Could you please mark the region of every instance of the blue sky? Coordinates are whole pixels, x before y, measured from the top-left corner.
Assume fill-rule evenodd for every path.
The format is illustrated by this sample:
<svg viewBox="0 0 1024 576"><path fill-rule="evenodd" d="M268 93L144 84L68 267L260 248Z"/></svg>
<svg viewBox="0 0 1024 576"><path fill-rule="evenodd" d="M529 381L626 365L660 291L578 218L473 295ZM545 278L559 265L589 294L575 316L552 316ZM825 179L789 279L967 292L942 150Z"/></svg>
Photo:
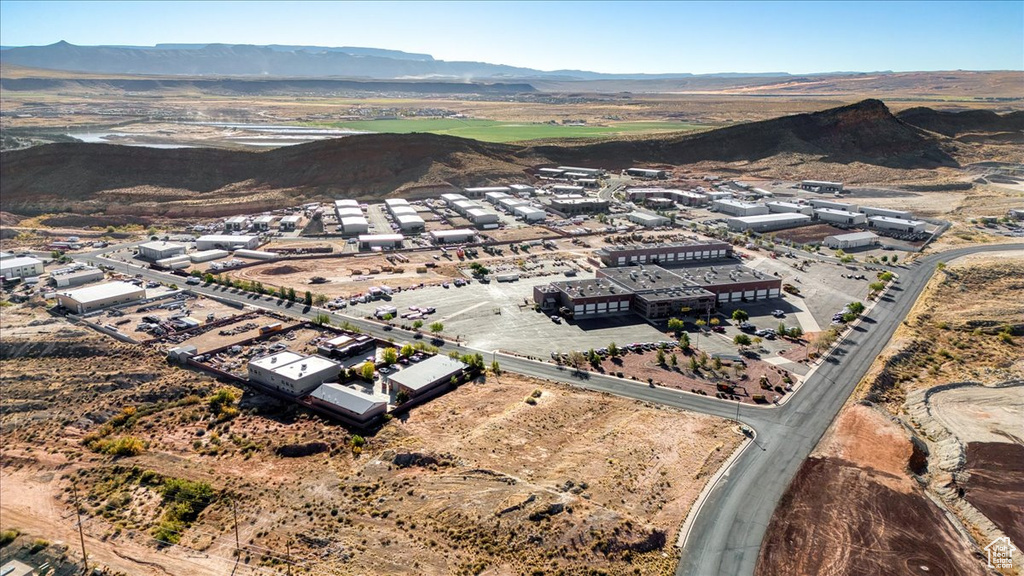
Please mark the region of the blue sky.
<svg viewBox="0 0 1024 576"><path fill-rule="evenodd" d="M0 45L41 45L63 40L76 44L152 45L158 43L300 44L332 46L365 46L428 53L442 60L472 60L544 69L578 69L615 73L638 72L788 72L1024 69L1024 0L997 2L435 2L102 2L0 2Z"/></svg>

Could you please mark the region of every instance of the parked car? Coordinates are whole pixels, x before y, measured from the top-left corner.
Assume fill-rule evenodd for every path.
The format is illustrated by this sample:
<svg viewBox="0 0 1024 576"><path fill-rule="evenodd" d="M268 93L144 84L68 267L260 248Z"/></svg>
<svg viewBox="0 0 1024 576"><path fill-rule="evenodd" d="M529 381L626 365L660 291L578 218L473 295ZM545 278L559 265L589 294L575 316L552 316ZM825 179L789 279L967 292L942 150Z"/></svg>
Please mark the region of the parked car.
<svg viewBox="0 0 1024 576"><path fill-rule="evenodd" d="M776 309L778 310L773 310L771 313L774 317L781 318L785 316L785 312L782 310Z"/></svg>
<svg viewBox="0 0 1024 576"><path fill-rule="evenodd" d="M551 315L550 317L553 322L557 324L561 324L562 321L560 316L555 315Z"/></svg>

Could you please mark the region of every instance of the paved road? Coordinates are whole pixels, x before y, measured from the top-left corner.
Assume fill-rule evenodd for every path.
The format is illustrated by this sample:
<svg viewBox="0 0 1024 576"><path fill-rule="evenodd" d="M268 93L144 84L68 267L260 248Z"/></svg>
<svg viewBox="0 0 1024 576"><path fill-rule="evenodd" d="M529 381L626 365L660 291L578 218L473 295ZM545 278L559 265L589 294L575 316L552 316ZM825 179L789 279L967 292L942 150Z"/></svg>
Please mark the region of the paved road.
<svg viewBox="0 0 1024 576"><path fill-rule="evenodd" d="M788 402L779 407L740 406L730 402L669 389L653 387L600 374L580 373L547 363L447 343L445 347L483 354L487 360L497 359L504 370L567 383L588 389L732 419L736 417L757 431L757 441L748 447L710 493L695 520L683 548L677 576L748 575L754 572L764 533L780 498L803 463L923 290L939 262L974 253L1024 249L1024 244L971 247L929 255L900 271L900 277L887 298L879 302ZM278 301L214 287L192 286L194 291L310 318L323 311L296 304L288 306ZM347 321L378 337L408 338L410 334L401 330L385 331L379 324L361 319L331 314L335 322ZM168 281L168 275L150 270L137 270L147 279ZM107 263L93 254L78 258L97 263Z"/></svg>

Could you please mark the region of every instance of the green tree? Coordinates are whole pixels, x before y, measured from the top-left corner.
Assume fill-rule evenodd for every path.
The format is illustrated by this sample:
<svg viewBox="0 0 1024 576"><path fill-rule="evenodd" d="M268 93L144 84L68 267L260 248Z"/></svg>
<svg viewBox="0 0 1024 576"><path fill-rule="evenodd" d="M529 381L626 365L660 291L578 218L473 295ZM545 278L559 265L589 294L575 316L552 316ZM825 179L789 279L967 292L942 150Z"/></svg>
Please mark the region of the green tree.
<svg viewBox="0 0 1024 576"><path fill-rule="evenodd" d="M330 325L330 317L328 314L320 313L315 316L313 320L315 324L320 325Z"/></svg>
<svg viewBox="0 0 1024 576"><path fill-rule="evenodd" d="M319 293L314 296L313 301L315 305L321 307L327 303L330 299L324 294L319 294Z"/></svg>
<svg viewBox="0 0 1024 576"><path fill-rule="evenodd" d="M695 323L698 328L703 329L707 324L704 320L700 319L698 319Z"/></svg>
<svg viewBox="0 0 1024 576"><path fill-rule="evenodd" d="M611 358L615 358L619 356L620 351L615 342L611 342L608 346L608 353Z"/></svg>
<svg viewBox="0 0 1024 576"><path fill-rule="evenodd" d="M499 375L501 374L500 364L497 360L493 360L491 366L491 370L494 374Z"/></svg>
<svg viewBox="0 0 1024 576"><path fill-rule="evenodd" d="M880 260L882 261L880 262L887 263L888 261L888 256L886 255L882 255Z"/></svg>
<svg viewBox="0 0 1024 576"><path fill-rule="evenodd" d="M689 350L691 346L690 338L688 334L682 333L679 338L679 346L684 352Z"/></svg>
<svg viewBox="0 0 1024 576"><path fill-rule="evenodd" d="M711 326L716 326L720 325L720 319L716 317L712 317L709 322Z"/></svg>
<svg viewBox="0 0 1024 576"><path fill-rule="evenodd" d="M685 322L678 318L673 317L669 319L667 325L668 329L674 333L677 338L683 331L685 327Z"/></svg>
<svg viewBox="0 0 1024 576"><path fill-rule="evenodd" d="M889 271L883 271L878 276L879 280L886 283L890 281L894 278L894 274Z"/></svg>
<svg viewBox="0 0 1024 576"><path fill-rule="evenodd" d="M937 267L937 270L941 271L945 270L947 266L945 262L939 262L936 267Z"/></svg>
<svg viewBox="0 0 1024 576"><path fill-rule="evenodd" d="M311 292L307 290L304 295L304 301L305 305L310 306L312 306L313 302L313 296Z"/></svg>
<svg viewBox="0 0 1024 576"><path fill-rule="evenodd" d="M749 320L749 314L745 311L741 309L737 309L732 312L731 318L737 322L744 322Z"/></svg>
<svg viewBox="0 0 1024 576"><path fill-rule="evenodd" d="M395 397L395 401L397 405L401 405L405 403L409 400L409 394L404 390L400 390Z"/></svg>
<svg viewBox="0 0 1024 576"><path fill-rule="evenodd" d="M699 370L699 364L696 356L691 356L690 361L690 366L689 364L690 371L696 374Z"/></svg>
<svg viewBox="0 0 1024 576"><path fill-rule="evenodd" d="M802 329L798 326L795 326L789 329L789 335L791 338L798 339L803 335Z"/></svg>
<svg viewBox="0 0 1024 576"><path fill-rule="evenodd" d="M388 347L383 350L382 355L382 359L386 365L391 365L397 362L398 356L398 351L392 347Z"/></svg>
<svg viewBox="0 0 1024 576"><path fill-rule="evenodd" d="M412 325L415 330L419 330L424 324L425 323L421 320L415 320Z"/></svg>
<svg viewBox="0 0 1024 576"><path fill-rule="evenodd" d="M668 358L670 366L674 368L678 366L678 360L677 355L673 353Z"/></svg>
<svg viewBox="0 0 1024 576"><path fill-rule="evenodd" d="M785 323L780 321L780 322L777 328L777 333L783 336L789 333L786 327Z"/></svg>
<svg viewBox="0 0 1024 576"><path fill-rule="evenodd" d="M406 357L413 355L415 350L411 344L406 343L402 347L400 352L401 356Z"/></svg>
<svg viewBox="0 0 1024 576"><path fill-rule="evenodd" d="M891 263L894 265L896 264L898 260L898 256L896 255L892 255L892 256L890 259Z"/></svg>
<svg viewBox="0 0 1024 576"><path fill-rule="evenodd" d="M293 302L297 300L297 297L296 292L294 288L288 288L287 295L287 299Z"/></svg>
<svg viewBox="0 0 1024 576"><path fill-rule="evenodd" d="M850 312L856 315L859 315L864 312L865 308L864 304L860 302L853 302L848 305Z"/></svg>
<svg viewBox="0 0 1024 576"><path fill-rule="evenodd" d="M886 283L878 281L880 282L874 282L870 284L869 285L869 290L876 292L880 291L885 288L885 284Z"/></svg>
<svg viewBox="0 0 1024 576"><path fill-rule="evenodd" d="M664 366L666 362L666 356L664 351L662 348L658 348L656 352L656 360L659 365Z"/></svg>
<svg viewBox="0 0 1024 576"><path fill-rule="evenodd" d="M751 344L751 340L749 336L745 334L739 334L734 337L734 344L741 346L748 346Z"/></svg>
<svg viewBox="0 0 1024 576"><path fill-rule="evenodd" d="M440 322L432 322L429 327L431 333L436 334L441 333L444 329L444 325Z"/></svg>
<svg viewBox="0 0 1024 576"><path fill-rule="evenodd" d="M394 314L388 313L381 318L385 322L389 322L395 318Z"/></svg>
<svg viewBox="0 0 1024 576"><path fill-rule="evenodd" d="M367 361L361 366L360 373L363 378L368 381L372 381L374 376L375 370L375 366L373 362Z"/></svg>

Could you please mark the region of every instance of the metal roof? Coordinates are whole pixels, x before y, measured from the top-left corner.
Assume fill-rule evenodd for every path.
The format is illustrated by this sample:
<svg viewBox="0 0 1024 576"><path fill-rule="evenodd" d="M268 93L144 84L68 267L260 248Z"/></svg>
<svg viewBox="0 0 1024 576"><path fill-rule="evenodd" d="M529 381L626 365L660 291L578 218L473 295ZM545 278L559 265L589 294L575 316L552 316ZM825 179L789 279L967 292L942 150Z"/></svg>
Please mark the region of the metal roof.
<svg viewBox="0 0 1024 576"><path fill-rule="evenodd" d="M840 241L847 241L868 240L877 239L879 236L871 232L863 231L861 232L857 232L844 234L832 235L828 237Z"/></svg>
<svg viewBox="0 0 1024 576"><path fill-rule="evenodd" d="M133 284L119 281L115 281L73 290L58 292L58 294L72 299L82 304L103 300L109 298L132 294L136 294L140 292L145 293L144 289Z"/></svg>
<svg viewBox="0 0 1024 576"><path fill-rule="evenodd" d="M250 366L271 370L303 358L303 356L289 350L284 350L249 362Z"/></svg>
<svg viewBox="0 0 1024 576"><path fill-rule="evenodd" d="M327 383L320 386L309 395L326 403L334 405L353 413L361 415L387 404L386 403L362 392L334 383Z"/></svg>
<svg viewBox="0 0 1024 576"><path fill-rule="evenodd" d="M163 241L150 241L138 245L138 248L143 249L155 250L159 251L172 249L185 251L185 246L181 244Z"/></svg>
<svg viewBox="0 0 1024 576"><path fill-rule="evenodd" d="M358 236L359 242L372 242L376 241L399 242L403 240L404 236L400 234L366 234Z"/></svg>
<svg viewBox="0 0 1024 576"><path fill-rule="evenodd" d="M468 365L442 354L438 354L389 376L389 381L415 391L425 388L438 381L443 380L465 369Z"/></svg>
<svg viewBox="0 0 1024 576"><path fill-rule="evenodd" d="M0 267L5 269L26 266L33 266L42 264L42 261L32 257L22 256L17 257L7 257L0 259Z"/></svg>
<svg viewBox="0 0 1024 576"><path fill-rule="evenodd" d="M729 220L751 224L769 222L791 222L810 221L811 217L807 215L798 213L777 213L775 214L767 214L751 216L747 216L730 218Z"/></svg>
<svg viewBox="0 0 1024 576"><path fill-rule="evenodd" d="M430 232L431 236L438 238L454 236L472 236L476 234L475 230L467 229L455 229L451 230L436 230Z"/></svg>

